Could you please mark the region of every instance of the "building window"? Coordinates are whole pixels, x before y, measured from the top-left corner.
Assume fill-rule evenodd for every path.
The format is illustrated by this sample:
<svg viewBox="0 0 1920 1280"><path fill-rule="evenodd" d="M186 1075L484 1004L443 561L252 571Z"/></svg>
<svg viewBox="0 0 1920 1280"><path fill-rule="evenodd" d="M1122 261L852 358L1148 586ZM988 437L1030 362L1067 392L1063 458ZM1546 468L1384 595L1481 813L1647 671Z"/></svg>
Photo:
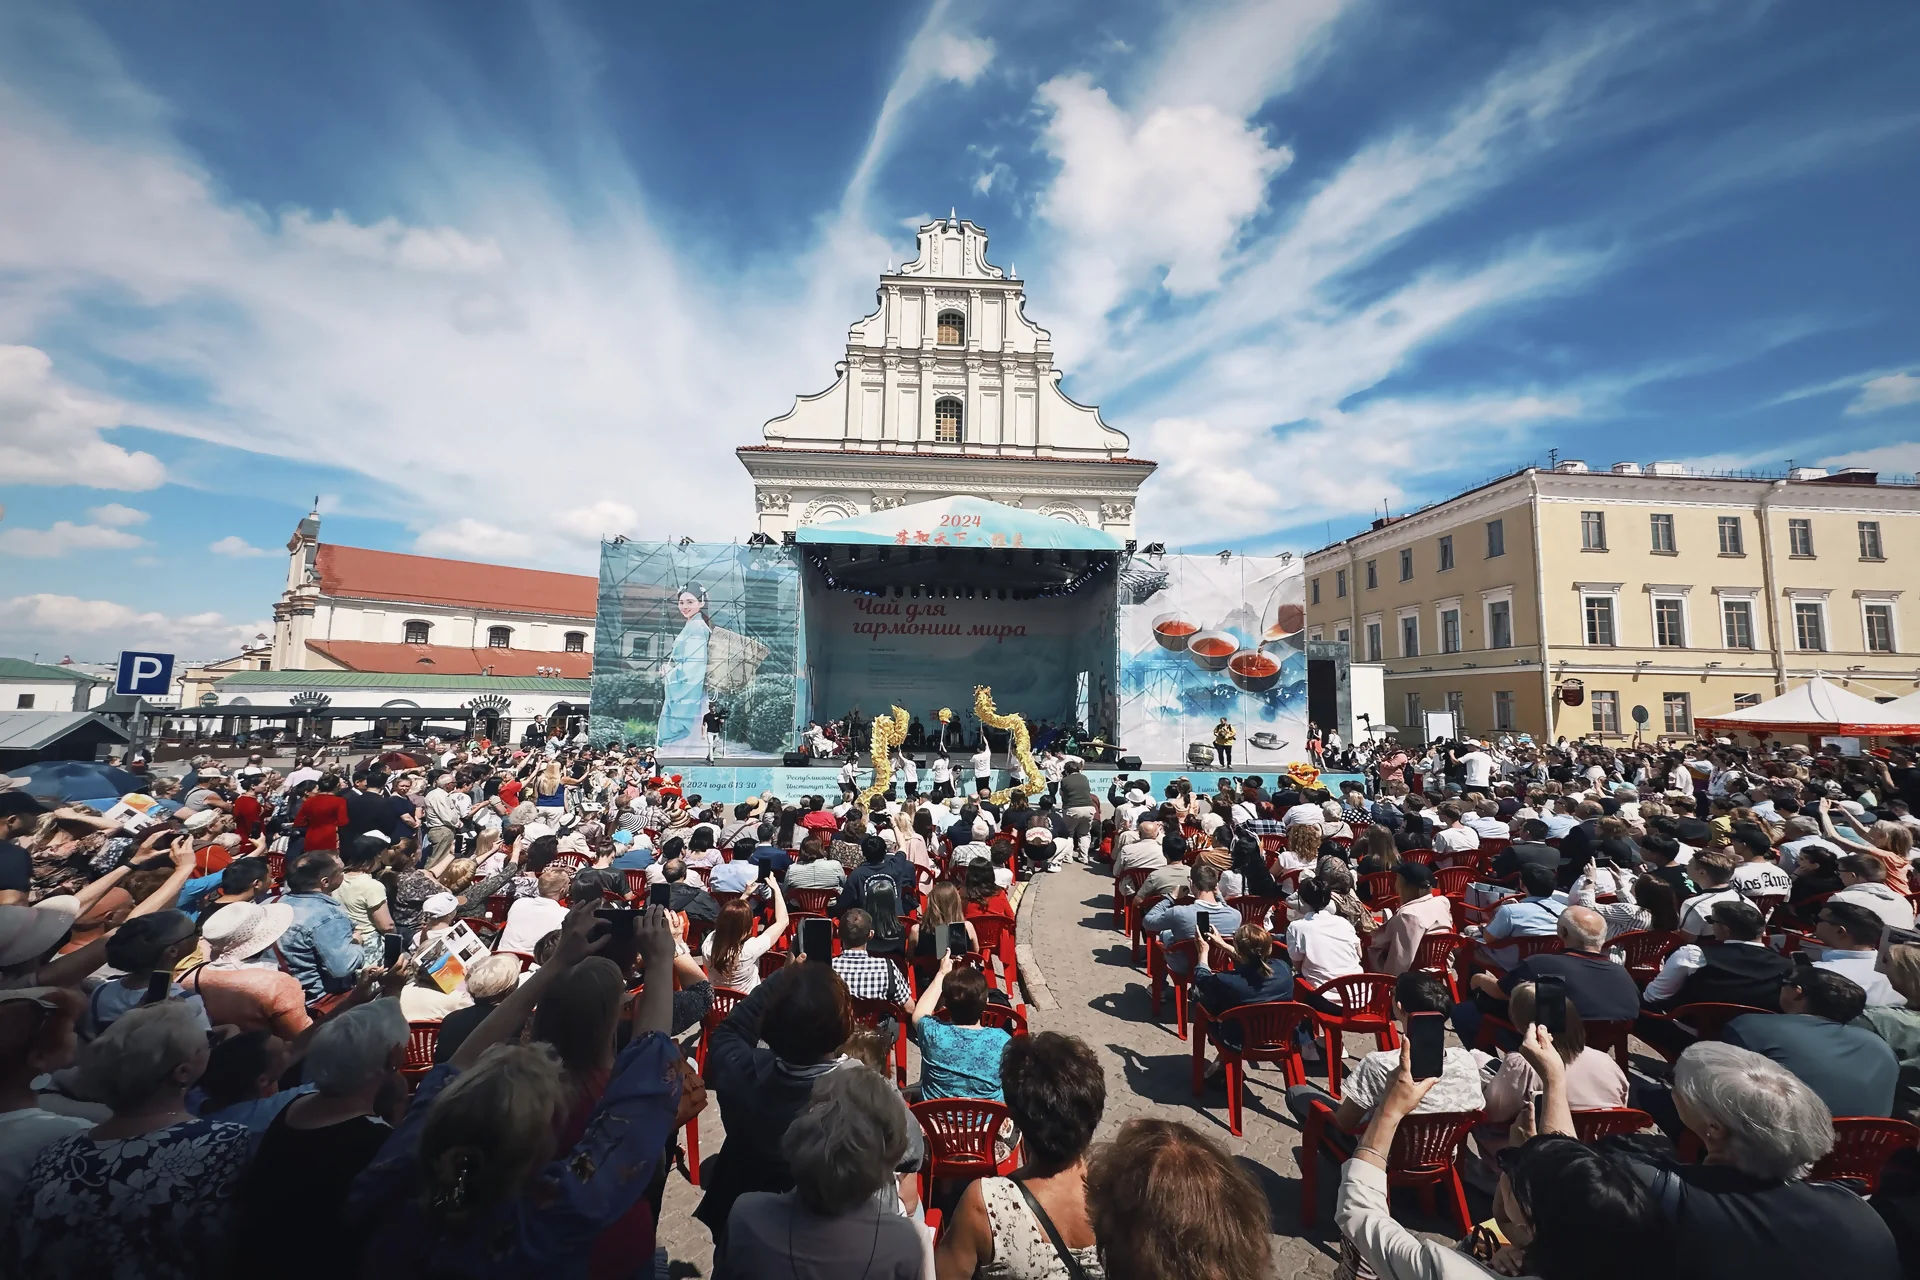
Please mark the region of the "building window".
<svg viewBox="0 0 1920 1280"><path fill-rule="evenodd" d="M1733 701L1733 710L1740 710L1761 705L1762 695L1755 693L1741 693L1735 695Z"/></svg>
<svg viewBox="0 0 1920 1280"><path fill-rule="evenodd" d="M17 695L16 708L24 710L33 709L35 705L36 694L24 693Z"/></svg>
<svg viewBox="0 0 1920 1280"><path fill-rule="evenodd" d="M1422 700L1419 692L1407 692L1405 696L1406 728L1409 733L1416 735L1415 741L1424 741L1424 727L1422 723Z"/></svg>
<svg viewBox="0 0 1920 1280"><path fill-rule="evenodd" d="M1878 521L1862 521L1857 524L1860 559L1878 561L1884 559L1880 525Z"/></svg>
<svg viewBox="0 0 1920 1280"><path fill-rule="evenodd" d="M1684 619L1684 601L1674 598L1657 598L1654 602L1654 625L1656 646L1664 648L1685 648Z"/></svg>
<svg viewBox="0 0 1920 1280"><path fill-rule="evenodd" d="M1580 518L1581 522L1582 550L1603 551L1607 549L1606 545L1604 511L1583 511Z"/></svg>
<svg viewBox="0 0 1920 1280"><path fill-rule="evenodd" d="M1744 550L1741 518L1737 516L1720 516L1717 522L1720 554L1728 556L1744 556Z"/></svg>
<svg viewBox="0 0 1920 1280"><path fill-rule="evenodd" d="M1447 535L1439 538L1439 571L1450 571L1454 566L1454 547L1452 535Z"/></svg>
<svg viewBox="0 0 1920 1280"><path fill-rule="evenodd" d="M497 626L488 628L488 647L500 649L510 648L511 628L503 626Z"/></svg>
<svg viewBox="0 0 1920 1280"><path fill-rule="evenodd" d="M1376 663L1383 661L1383 646L1382 627L1379 622L1367 623L1365 628L1366 638L1367 661Z"/></svg>
<svg viewBox="0 0 1920 1280"><path fill-rule="evenodd" d="M564 640L564 651L570 653L580 653L584 652L586 636L584 632L573 631L565 633Z"/></svg>
<svg viewBox="0 0 1920 1280"><path fill-rule="evenodd" d="M1615 734L1620 733L1619 695L1616 691L1594 691L1590 694L1592 718L1592 732Z"/></svg>
<svg viewBox="0 0 1920 1280"><path fill-rule="evenodd" d="M1411 615L1400 619L1400 645L1402 657L1419 657L1419 624L1417 615Z"/></svg>
<svg viewBox="0 0 1920 1280"><path fill-rule="evenodd" d="M1723 641L1726 648L1750 650L1754 648L1754 637L1752 601L1739 599L1722 601L1723 631Z"/></svg>
<svg viewBox="0 0 1920 1280"><path fill-rule="evenodd" d="M1461 636L1460 612L1456 608L1440 612L1441 653L1458 653L1462 650Z"/></svg>
<svg viewBox="0 0 1920 1280"><path fill-rule="evenodd" d="M1672 514L1654 514L1650 516L1651 528L1651 552L1662 554L1671 554L1676 552L1674 521Z"/></svg>
<svg viewBox="0 0 1920 1280"><path fill-rule="evenodd" d="M937 321L937 342L941 345L962 345L965 340L965 319L962 314L952 311L939 313Z"/></svg>
<svg viewBox="0 0 1920 1280"><path fill-rule="evenodd" d="M1409 548L1399 551L1400 567L1400 581L1406 581L1411 580L1413 576L1413 551Z"/></svg>
<svg viewBox="0 0 1920 1280"><path fill-rule="evenodd" d="M1497 519L1486 523L1487 553L1487 558L1497 558L1504 555L1504 525L1503 520Z"/></svg>
<svg viewBox="0 0 1920 1280"><path fill-rule="evenodd" d="M1336 631L1335 639L1338 643L1345 644L1350 644L1350 637L1351 633L1349 628L1341 628Z"/></svg>
<svg viewBox="0 0 1920 1280"><path fill-rule="evenodd" d="M962 405L958 399L944 398L935 403L935 443L958 444L962 442Z"/></svg>
<svg viewBox="0 0 1920 1280"><path fill-rule="evenodd" d="M1895 653L1893 627L1893 606L1889 603L1865 603L1863 607L1864 634L1867 651L1873 653Z"/></svg>
<svg viewBox="0 0 1920 1280"><path fill-rule="evenodd" d="M405 623L404 634L404 642L411 645L426 645L430 643L430 624L423 620L413 620Z"/></svg>
<svg viewBox="0 0 1920 1280"><path fill-rule="evenodd" d="M1826 648L1822 603L1815 601L1796 601L1793 606L1796 646L1798 650L1805 652L1824 652Z"/></svg>
<svg viewBox="0 0 1920 1280"><path fill-rule="evenodd" d="M1465 721L1465 694L1460 691L1449 691L1446 695L1448 712L1455 718L1456 729L1464 729Z"/></svg>
<svg viewBox="0 0 1920 1280"><path fill-rule="evenodd" d="M1317 576L1310 581L1310 603L1317 606L1321 603L1320 588L1320 579Z"/></svg>
<svg viewBox="0 0 1920 1280"><path fill-rule="evenodd" d="M1377 560L1368 560L1365 564L1365 588L1371 591L1378 588Z"/></svg>
<svg viewBox="0 0 1920 1280"><path fill-rule="evenodd" d="M1610 647L1616 645L1616 636L1613 598L1609 596L1586 596L1583 603L1587 645Z"/></svg>
<svg viewBox="0 0 1920 1280"><path fill-rule="evenodd" d="M1512 631L1511 603L1507 601L1498 601L1488 604L1488 648L1502 649L1513 645Z"/></svg>
<svg viewBox="0 0 1920 1280"><path fill-rule="evenodd" d="M1514 694L1510 691L1496 691L1493 696L1494 728L1498 731L1512 731L1515 727L1515 713Z"/></svg>
<svg viewBox="0 0 1920 1280"><path fill-rule="evenodd" d="M630 656L639 659L647 659L653 657L655 648L653 636L637 635L632 638L630 646Z"/></svg>
<svg viewBox="0 0 1920 1280"><path fill-rule="evenodd" d="M1347 572L1344 568L1336 571L1336 598L1345 598L1347 594Z"/></svg>
<svg viewBox="0 0 1920 1280"><path fill-rule="evenodd" d="M1789 545L1789 554L1793 557L1810 558L1814 556L1813 536L1810 519L1798 518L1789 518L1788 523Z"/></svg>
<svg viewBox="0 0 1920 1280"><path fill-rule="evenodd" d="M1668 692L1662 694L1664 732L1668 734L1689 734L1692 730L1690 707L1690 694L1686 692Z"/></svg>

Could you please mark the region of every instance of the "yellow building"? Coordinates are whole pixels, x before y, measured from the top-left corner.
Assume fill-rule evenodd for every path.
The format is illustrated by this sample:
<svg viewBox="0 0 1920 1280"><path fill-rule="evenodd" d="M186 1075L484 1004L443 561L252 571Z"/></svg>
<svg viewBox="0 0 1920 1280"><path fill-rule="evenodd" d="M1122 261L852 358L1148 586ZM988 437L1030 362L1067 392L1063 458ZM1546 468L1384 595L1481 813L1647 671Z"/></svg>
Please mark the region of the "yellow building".
<svg viewBox="0 0 1920 1280"><path fill-rule="evenodd" d="M1692 736L1694 720L1762 702L1818 673L1842 681L1862 696L1888 698L1920 687L1920 621L1903 593L1920 558L1920 485L1881 483L1873 471L1797 468L1780 480L1691 475L1675 464L1619 464L1604 473L1567 460L1550 471L1527 469L1316 551L1307 556L1307 638L1349 642L1353 661L1384 663L1387 715L1397 727L1418 730L1423 712L1454 710L1464 731L1632 738L1635 707L1646 710L1645 738ZM1561 698L1563 687L1580 693L1578 706Z"/></svg>

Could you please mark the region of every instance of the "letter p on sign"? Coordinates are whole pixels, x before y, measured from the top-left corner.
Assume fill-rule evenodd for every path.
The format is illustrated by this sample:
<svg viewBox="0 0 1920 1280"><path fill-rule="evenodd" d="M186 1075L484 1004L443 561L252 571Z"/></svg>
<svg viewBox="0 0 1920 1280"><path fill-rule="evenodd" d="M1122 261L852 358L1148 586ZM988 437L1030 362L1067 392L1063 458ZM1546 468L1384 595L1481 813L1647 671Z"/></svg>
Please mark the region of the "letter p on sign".
<svg viewBox="0 0 1920 1280"><path fill-rule="evenodd" d="M119 658L115 688L115 694L132 696L155 697L166 695L170 689L174 655L128 651L123 651Z"/></svg>

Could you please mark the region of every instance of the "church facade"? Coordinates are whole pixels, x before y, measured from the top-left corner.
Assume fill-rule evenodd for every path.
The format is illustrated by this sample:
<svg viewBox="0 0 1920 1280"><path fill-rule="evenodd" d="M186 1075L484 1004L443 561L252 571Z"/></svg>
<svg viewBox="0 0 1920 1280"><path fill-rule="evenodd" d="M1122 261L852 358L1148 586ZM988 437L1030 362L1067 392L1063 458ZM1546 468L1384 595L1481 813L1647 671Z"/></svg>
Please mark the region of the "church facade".
<svg viewBox="0 0 1920 1280"><path fill-rule="evenodd" d="M1015 274L987 261L987 233L971 222L952 217L919 228L917 258L881 276L876 310L853 325L832 386L799 398L787 413L765 424L762 443L735 451L753 481L759 531L777 538L800 528L952 495L970 494L1132 540L1137 492L1157 464L1128 456L1128 437L1104 423L1096 407L1076 403L1062 392L1048 332L1026 319L1024 288Z"/></svg>

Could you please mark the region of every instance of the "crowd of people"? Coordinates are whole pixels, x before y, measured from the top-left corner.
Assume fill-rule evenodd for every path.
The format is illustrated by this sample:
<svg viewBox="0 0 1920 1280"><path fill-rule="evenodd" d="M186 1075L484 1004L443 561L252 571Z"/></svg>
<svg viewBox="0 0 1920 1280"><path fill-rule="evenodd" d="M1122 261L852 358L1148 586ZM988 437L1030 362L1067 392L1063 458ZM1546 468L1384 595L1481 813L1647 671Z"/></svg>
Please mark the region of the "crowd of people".
<svg viewBox="0 0 1920 1280"><path fill-rule="evenodd" d="M1820 1267L1871 1277L1913 1264L1920 1155L1896 1154L1873 1189L1807 1177L1854 1121L1920 1118L1920 948L1907 881L1920 777L1913 760L1701 745L1678 753L1469 741L1373 751L1369 770L1334 787L1222 775L1211 788L1120 777L1103 789L1063 751L1039 794L1003 800L964 773L937 794L697 796L641 750L553 742L431 744L421 757L194 763L182 779L151 779L152 804L138 827L0 787L0 1201L11 1203L0 1272L25 1276L202 1277L266 1265L291 1274L652 1275L668 1177L696 1179L716 1275L1158 1280L1266 1274L1273 1211L1261 1186L1203 1124L1136 1117L1096 1142L1110 1082L1093 1045L1027 1025L1014 974L1015 901L1036 875L1084 862L1113 871L1116 909L1140 929L1154 976L1192 989L1212 1088L1244 1087L1242 1010L1284 1004L1305 1081L1285 1090L1307 1162L1339 1162L1335 1220L1349 1268L1385 1275L1730 1275ZM1429 1115L1462 1116L1458 1164L1491 1213L1458 1247L1400 1226L1387 1196L1404 1154L1396 1132ZM1324 1029L1359 1013L1354 978L1380 986L1408 1045L1444 1023L1453 1040L1422 1073L1404 1044L1342 1063ZM941 1115L987 1107L986 1176L946 1177ZM1583 1143L1583 1116L1644 1112L1638 1131ZM1672 1063L1623 1070L1625 1035ZM1684 1016L1703 1003L1749 1009L1705 1028ZM696 1143L710 1100L725 1133L716 1151Z"/></svg>

